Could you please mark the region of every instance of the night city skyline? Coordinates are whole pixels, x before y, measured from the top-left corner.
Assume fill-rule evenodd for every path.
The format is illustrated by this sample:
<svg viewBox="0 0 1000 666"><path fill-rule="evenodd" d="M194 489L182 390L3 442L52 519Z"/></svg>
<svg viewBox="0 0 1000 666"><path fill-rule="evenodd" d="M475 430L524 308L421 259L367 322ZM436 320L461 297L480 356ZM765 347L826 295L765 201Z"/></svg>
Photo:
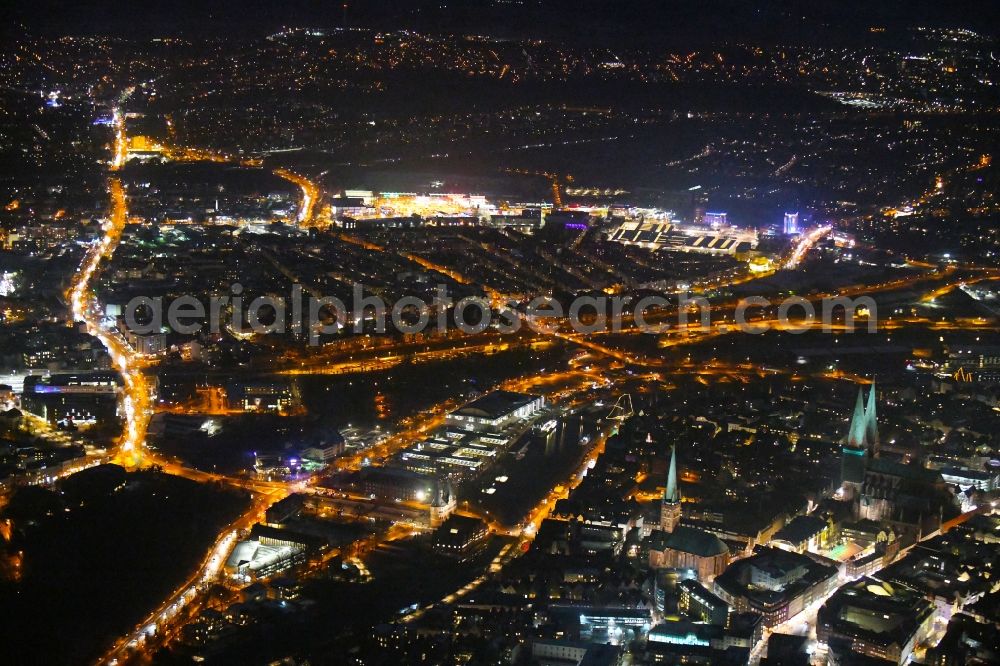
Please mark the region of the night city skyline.
<svg viewBox="0 0 1000 666"><path fill-rule="evenodd" d="M1000 269L1000 15L984 3L533 0L72 3L42 1L5 7L0 62L0 601L4 664L505 665L530 666L1000 664Z"/></svg>

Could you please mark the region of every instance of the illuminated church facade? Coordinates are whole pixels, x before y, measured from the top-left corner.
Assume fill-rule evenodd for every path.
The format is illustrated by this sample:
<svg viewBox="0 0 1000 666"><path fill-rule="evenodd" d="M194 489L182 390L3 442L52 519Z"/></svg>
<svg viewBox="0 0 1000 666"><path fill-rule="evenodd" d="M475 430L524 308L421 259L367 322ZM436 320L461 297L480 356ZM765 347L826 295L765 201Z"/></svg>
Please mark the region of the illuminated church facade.
<svg viewBox="0 0 1000 666"><path fill-rule="evenodd" d="M859 390L846 439L841 452L841 495L852 503L855 519L867 519L889 523L899 532L911 534L918 537L940 527L943 509L949 501L947 486L939 473L914 463L908 464L884 458L880 454L876 404L876 388L873 382L865 401L863 388Z"/></svg>
<svg viewBox="0 0 1000 666"><path fill-rule="evenodd" d="M729 562L730 554L728 546L715 535L699 529L681 524L681 498L677 475L676 446L672 451L667 481L661 503L659 526L649 536L649 564L652 569L669 568L694 569L700 581L709 581L724 571Z"/></svg>

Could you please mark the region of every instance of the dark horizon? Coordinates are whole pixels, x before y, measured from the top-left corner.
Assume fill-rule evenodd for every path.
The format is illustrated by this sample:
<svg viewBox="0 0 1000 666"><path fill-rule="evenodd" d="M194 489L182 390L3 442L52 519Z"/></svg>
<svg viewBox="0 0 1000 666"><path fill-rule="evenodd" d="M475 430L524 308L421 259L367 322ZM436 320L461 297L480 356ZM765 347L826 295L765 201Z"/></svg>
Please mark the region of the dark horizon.
<svg viewBox="0 0 1000 666"><path fill-rule="evenodd" d="M436 0L320 2L313 0L289 0L277 3L264 0L197 2L192 0L146 3L141 8L107 0L70 3L44 0L7 7L7 28L20 23L30 31L46 35L173 36L196 38L261 36L286 28L343 28L345 15L348 27L394 30L407 28L431 32L490 35L513 38L600 39L611 43L622 40L648 44L694 41L738 41L746 39L795 40L861 39L869 27L886 28L889 32L918 27L965 28L994 36L1000 24L1000 7L970 0L945 3L929 1L873 3L860 0L749 3L738 0L682 0L664 3L658 0L544 0L517 2L462 0L442 4Z"/></svg>

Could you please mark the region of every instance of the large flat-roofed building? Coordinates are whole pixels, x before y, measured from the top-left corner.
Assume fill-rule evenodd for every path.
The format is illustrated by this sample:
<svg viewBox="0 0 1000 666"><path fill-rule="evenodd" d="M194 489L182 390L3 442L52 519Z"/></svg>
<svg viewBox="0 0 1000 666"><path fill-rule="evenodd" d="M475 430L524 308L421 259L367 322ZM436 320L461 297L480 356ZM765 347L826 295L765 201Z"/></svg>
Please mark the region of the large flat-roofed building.
<svg viewBox="0 0 1000 666"><path fill-rule="evenodd" d="M302 448L301 452L304 459L314 462L324 464L328 464L339 456L343 455L346 449L346 441L342 435L336 430L332 430L316 438L307 445Z"/></svg>
<svg viewBox="0 0 1000 666"><path fill-rule="evenodd" d="M315 545L312 540L303 538L297 534L260 525L255 525L249 538L237 543L230 554L224 566L225 573L244 582L273 575L298 564L305 562L309 549Z"/></svg>
<svg viewBox="0 0 1000 666"><path fill-rule="evenodd" d="M417 442L396 456L399 465L411 471L426 474L436 474L458 483L474 477L494 460L497 454L497 445L490 442L482 442L477 433L463 432L456 433L446 430L427 440ZM507 439L501 438L503 444L507 443Z"/></svg>
<svg viewBox="0 0 1000 666"><path fill-rule="evenodd" d="M286 411L296 406L297 402L292 385L284 381L234 381L225 386L229 407L249 412L273 412Z"/></svg>
<svg viewBox="0 0 1000 666"><path fill-rule="evenodd" d="M502 214L492 215L489 222L490 226L501 228L515 228L527 231L534 231L542 226L542 212L540 208L533 209L524 209L518 214Z"/></svg>
<svg viewBox="0 0 1000 666"><path fill-rule="evenodd" d="M654 250L668 250L717 254L734 254L748 251L757 247L758 239L756 232L729 227L718 229L712 229L701 227L684 227L666 222L625 221L610 233L609 240L625 244L636 245Z"/></svg>
<svg viewBox="0 0 1000 666"><path fill-rule="evenodd" d="M344 217L358 218L369 214L370 210L366 205L364 199L360 197L333 196L328 198L328 202L331 210L331 217L337 219Z"/></svg>
<svg viewBox="0 0 1000 666"><path fill-rule="evenodd" d="M452 514L435 530L432 540L433 548L440 553L460 559L465 559L481 551L489 534L489 529L485 522L477 518Z"/></svg>
<svg viewBox="0 0 1000 666"><path fill-rule="evenodd" d="M398 454L394 458L398 465L415 472L445 476L455 482L461 482L476 475L494 460L496 456L511 444L512 437L502 433L473 431L459 428L444 427L436 431L431 437L414 443Z"/></svg>
<svg viewBox="0 0 1000 666"><path fill-rule="evenodd" d="M296 516L303 510L305 496L300 493L294 493L271 505L265 512L266 524L279 525Z"/></svg>
<svg viewBox="0 0 1000 666"><path fill-rule="evenodd" d="M948 347L946 351L947 359L942 365L942 371L954 377L959 381L973 383L993 383L1000 382L1000 346L994 345L969 345Z"/></svg>
<svg viewBox="0 0 1000 666"><path fill-rule="evenodd" d="M651 624L651 614L649 609L617 606L606 606L583 604L562 604L558 603L549 605L549 611L551 615L565 618L570 624L577 623L581 639L597 642L609 642L622 644L634 639L646 632Z"/></svg>
<svg viewBox="0 0 1000 666"><path fill-rule="evenodd" d="M850 652L887 660L898 664L907 663L915 646L929 636L933 626L934 606L919 592L902 585L884 583L871 578L863 578L841 587L820 609L817 616L817 637L820 642L829 645L834 642L849 646Z"/></svg>
<svg viewBox="0 0 1000 666"><path fill-rule="evenodd" d="M692 617L697 621L724 626L728 623L729 605L716 595L694 580L683 580L678 584L679 596L678 609Z"/></svg>
<svg viewBox="0 0 1000 666"><path fill-rule="evenodd" d="M646 651L646 663L689 664L747 664L751 653L763 637L763 624L760 615L753 613L743 613L732 617L727 625L712 624L682 620L667 621L653 627L648 633Z"/></svg>
<svg viewBox="0 0 1000 666"><path fill-rule="evenodd" d="M550 639L534 639L531 643L531 654L533 662L545 666L551 665L566 666L613 666L619 663L622 651L622 646L586 642Z"/></svg>
<svg viewBox="0 0 1000 666"><path fill-rule="evenodd" d="M498 390L485 395L472 401L448 414L446 418L446 426L475 431L500 431L510 426L519 419L529 418L544 407L544 398L541 396Z"/></svg>
<svg viewBox="0 0 1000 666"><path fill-rule="evenodd" d="M835 589L839 571L835 562L824 564L818 556L809 556L771 547L758 547L753 556L733 562L714 582L714 592L737 612L753 611L763 615L765 626L770 628L791 618L816 601L826 597Z"/></svg>
<svg viewBox="0 0 1000 666"><path fill-rule="evenodd" d="M707 211L703 214L702 223L713 228L720 228L728 225L728 216L727 212L719 211Z"/></svg>
<svg viewBox="0 0 1000 666"><path fill-rule="evenodd" d="M774 536L771 543L776 546L802 553L806 551L815 551L830 544L834 530L831 521L815 515L800 515L793 519L779 530Z"/></svg>
<svg viewBox="0 0 1000 666"><path fill-rule="evenodd" d="M544 224L546 227L553 226L558 228L573 229L586 229L590 224L591 215L589 210L577 209L559 209L548 212L545 216Z"/></svg>
<svg viewBox="0 0 1000 666"><path fill-rule="evenodd" d="M346 229L410 229L425 226L425 220L418 215L404 216L378 217L368 217L356 218L344 215L340 219L340 225Z"/></svg>
<svg viewBox="0 0 1000 666"><path fill-rule="evenodd" d="M945 483L958 486L964 492L971 488L988 493L1000 489L1000 470L994 469L990 470L984 469L977 470L963 467L950 466L940 468L941 475Z"/></svg>
<svg viewBox="0 0 1000 666"><path fill-rule="evenodd" d="M56 374L46 377L31 375L24 379L22 405L26 410L51 422L69 421L77 423L110 423L118 417L118 395L122 378L115 372L102 371L93 372Z"/></svg>
<svg viewBox="0 0 1000 666"><path fill-rule="evenodd" d="M145 356L155 356L164 352L167 350L167 343L166 334L162 333L154 333L146 335L141 335L133 333L129 331L125 335L127 341L138 354Z"/></svg>
<svg viewBox="0 0 1000 666"><path fill-rule="evenodd" d="M128 137L126 160L136 159L142 161L162 158L164 151L164 146L156 139L148 136L140 135L133 135Z"/></svg>

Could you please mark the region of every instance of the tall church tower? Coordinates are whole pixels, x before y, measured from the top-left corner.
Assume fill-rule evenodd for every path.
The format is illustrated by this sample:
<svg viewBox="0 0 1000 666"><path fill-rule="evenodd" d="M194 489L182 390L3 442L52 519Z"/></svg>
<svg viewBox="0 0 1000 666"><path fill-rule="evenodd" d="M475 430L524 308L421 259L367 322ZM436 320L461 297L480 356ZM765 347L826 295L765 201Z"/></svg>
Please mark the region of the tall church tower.
<svg viewBox="0 0 1000 666"><path fill-rule="evenodd" d="M845 444L842 448L841 465L841 490L845 498L854 499L859 493L864 482L869 460L878 456L878 434L876 412L876 390L873 382L869 392L866 407L863 388L859 388L858 394Z"/></svg>
<svg viewBox="0 0 1000 666"><path fill-rule="evenodd" d="M679 525L681 517L681 500L677 480L676 457L676 447L672 447L671 457L667 481L661 502L660 521L660 529L668 533L673 532L674 528Z"/></svg>
<svg viewBox="0 0 1000 666"><path fill-rule="evenodd" d="M878 457L879 453L879 442L876 413L876 388L873 380L868 397L867 404L864 415L865 417L865 432L866 446L869 450L869 455L873 457Z"/></svg>
<svg viewBox="0 0 1000 666"><path fill-rule="evenodd" d="M859 388L856 402L852 416L847 441L848 445L857 449L865 449L865 445L867 425L864 403L863 389Z"/></svg>

